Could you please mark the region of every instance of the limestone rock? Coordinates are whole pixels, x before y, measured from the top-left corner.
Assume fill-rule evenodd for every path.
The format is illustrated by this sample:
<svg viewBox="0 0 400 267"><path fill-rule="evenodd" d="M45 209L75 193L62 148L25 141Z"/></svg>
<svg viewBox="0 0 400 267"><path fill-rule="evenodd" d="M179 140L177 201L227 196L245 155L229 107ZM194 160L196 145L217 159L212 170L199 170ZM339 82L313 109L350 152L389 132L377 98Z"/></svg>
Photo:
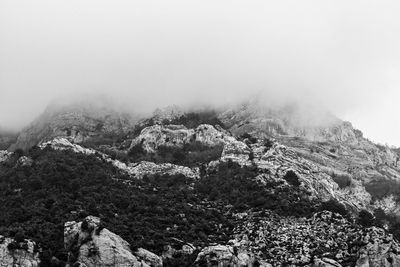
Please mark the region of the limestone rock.
<svg viewBox="0 0 400 267"><path fill-rule="evenodd" d="M359 267L366 267L395 266L400 266L400 256L399 245L393 238L391 234L386 233L383 229L375 227L371 227L363 231L363 237L362 241L366 244L359 249L359 257L356 266Z"/></svg>
<svg viewBox="0 0 400 267"><path fill-rule="evenodd" d="M143 261L147 263L149 266L154 267L162 267L163 263L161 258L155 254L149 251L142 248L139 248L138 250L133 253L138 259Z"/></svg>
<svg viewBox="0 0 400 267"><path fill-rule="evenodd" d="M240 253L237 256L234 249L232 246L215 245L211 246L205 248L201 250L196 259L195 264L197 266L208 266L229 267L227 266L238 267L253 266L254 259L244 252Z"/></svg>
<svg viewBox="0 0 400 267"><path fill-rule="evenodd" d="M15 144L10 147L11 151L20 148L26 150L33 146L53 139L59 137L64 137L75 143L80 143L89 139L109 135L119 135L125 133L131 129L135 120L130 116L121 112L112 109L106 101L90 98L67 103L54 103L47 107L44 113L40 116L20 133Z"/></svg>
<svg viewBox="0 0 400 267"><path fill-rule="evenodd" d="M142 161L143 162L129 164L126 168L127 173L136 178L142 178L147 175L147 176L160 175L182 175L188 178L196 179L199 178L199 168L191 168L184 166L177 165L169 163L156 164L152 162Z"/></svg>
<svg viewBox="0 0 400 267"><path fill-rule="evenodd" d="M10 238L6 238L0 235L0 266L31 267L38 267L40 263L39 254L35 249L36 245L33 241L27 240L22 241L24 242L17 242Z"/></svg>
<svg viewBox="0 0 400 267"><path fill-rule="evenodd" d="M249 154L249 148L242 142L238 141L226 131L219 127L215 128L213 125L203 124L194 129L189 129L181 125L155 125L144 128L138 137L133 140L131 146L141 145L144 150L149 153L154 153L161 146L165 146L182 147L186 144L197 142L209 146L224 146L224 155L229 155L237 152Z"/></svg>
<svg viewBox="0 0 400 267"><path fill-rule="evenodd" d="M160 164L155 164L157 163L143 161L138 163L133 163L128 165L120 161L111 159L108 155L89 148L85 148L77 144L74 144L65 138L56 138L50 141L46 142L39 145L40 149L45 149L46 147L50 147L57 150L70 150L76 153L80 153L88 155L97 155L101 159L106 161L112 164L119 169L129 174L133 178L138 178L140 179L147 175L150 176L159 174L159 175L163 174L174 175L180 174L186 177L195 179L199 177L199 168L191 168L168 163Z"/></svg>
<svg viewBox="0 0 400 267"><path fill-rule="evenodd" d="M64 238L65 248L70 251L77 251L77 255L71 255L70 260L75 259L70 264L74 264L75 262L83 264L88 267L95 266L127 266L142 267L146 266L155 267L162 266L162 260L156 255L144 249L140 249L136 252L136 256L132 252L127 242L117 235L104 228L101 227L100 220L99 218L92 216L88 216L81 222L69 222L65 223L64 234Z"/></svg>
<svg viewBox="0 0 400 267"><path fill-rule="evenodd" d="M30 158L26 156L21 156L17 161L16 166L19 167L29 167L33 164L33 160Z"/></svg>
<svg viewBox="0 0 400 267"><path fill-rule="evenodd" d="M327 258L321 258L323 259L318 259L314 260L312 267L342 267L342 265L335 261L331 259Z"/></svg>
<svg viewBox="0 0 400 267"><path fill-rule="evenodd" d="M13 153L5 150L0 150L0 163L6 161L11 157Z"/></svg>

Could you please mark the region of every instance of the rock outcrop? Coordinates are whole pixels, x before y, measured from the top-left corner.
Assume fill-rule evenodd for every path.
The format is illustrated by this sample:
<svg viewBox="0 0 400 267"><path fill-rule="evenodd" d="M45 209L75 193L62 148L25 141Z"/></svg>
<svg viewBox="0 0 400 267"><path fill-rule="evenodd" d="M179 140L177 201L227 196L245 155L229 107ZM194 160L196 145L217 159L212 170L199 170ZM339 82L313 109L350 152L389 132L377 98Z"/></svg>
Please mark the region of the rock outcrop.
<svg viewBox="0 0 400 267"><path fill-rule="evenodd" d="M102 227L99 218L91 216L87 216L82 222L76 222L74 221L65 223L64 232L64 238L65 248L69 251L71 251L69 258L70 264L82 264L87 267L96 266L122 266L145 267L162 267L162 260L156 255L144 249L140 249L136 252L132 252L128 243L117 235Z"/></svg>
<svg viewBox="0 0 400 267"><path fill-rule="evenodd" d="M129 164L126 168L127 173L131 175L132 177L141 179L145 176L166 175L182 175L188 178L195 179L199 178L200 174L199 173L199 168L190 168L185 166L181 166L169 163L158 164L151 162L143 161L139 163L133 163Z"/></svg>
<svg viewBox="0 0 400 267"><path fill-rule="evenodd" d="M251 267L254 263L254 259L245 252L240 252L236 251L234 247L227 245L216 245L210 246L205 248L201 250L197 257L195 262L195 266L211 266L228 267L232 266L237 267Z"/></svg>
<svg viewBox="0 0 400 267"><path fill-rule="evenodd" d="M51 105L45 110L43 114L22 131L17 138L16 143L11 146L10 150L21 148L25 150L31 147L58 137L63 137L75 143L79 143L95 138L112 135L117 136L128 132L132 127L135 120L128 115L114 110L108 107L106 103L95 102L89 101L83 101L76 103L62 105L58 103Z"/></svg>
<svg viewBox="0 0 400 267"><path fill-rule="evenodd" d="M228 155L237 151L241 153L249 153L249 149L244 143L237 140L227 132L220 127L206 124L203 124L194 129L189 129L182 125L155 125L144 128L141 132L139 136L132 141L132 146L140 145L146 152L151 153L155 152L159 147L163 146L182 147L186 144L197 142L203 145L210 146L224 146L224 155Z"/></svg>
<svg viewBox="0 0 400 267"><path fill-rule="evenodd" d="M377 227L363 228L332 212L325 211L316 214L311 218L280 217L272 212L262 214L252 213L239 215L243 220L235 229L235 238L228 243L234 251L243 251L257 262L265 262L274 266L368 266L372 267L389 266L398 266L400 254L399 243L393 239L392 235ZM224 249L224 255L228 255L227 251L232 251Z"/></svg>
<svg viewBox="0 0 400 267"><path fill-rule="evenodd" d="M371 267L390 266L400 266L400 245L393 239L392 235L388 234L382 229L374 227L363 230L363 235L361 241L363 246L360 249L358 253L359 257L357 261L356 267L362 267L367 266Z"/></svg>
<svg viewBox="0 0 400 267"><path fill-rule="evenodd" d="M6 161L11 157L13 153L11 152L9 152L5 150L0 150L0 163Z"/></svg>
<svg viewBox="0 0 400 267"><path fill-rule="evenodd" d="M22 156L17 160L16 165L16 166L25 167L29 167L33 164L33 160L29 157L25 156Z"/></svg>
<svg viewBox="0 0 400 267"><path fill-rule="evenodd" d="M340 185L339 190L331 188L327 191L335 192L335 198L345 201L355 210L366 209L371 209L370 204L371 199L377 202L372 205L376 207L380 205L382 194L390 194L391 185L400 183L400 157L398 151L389 147L375 144L364 137L361 131L357 130L348 122L343 121L328 113L305 108L295 104L283 106L267 107L258 101L252 101L221 112L218 117L235 136L241 136L245 134L249 134L260 139L273 139L284 147L296 157L291 157L294 165L301 162L297 159L308 164L300 164L306 166L312 165L311 173L323 173L327 175L317 175L327 182L327 176L331 177L334 182ZM386 188L382 188L377 195L374 188L387 182ZM395 208L391 208L391 212L400 215L397 203Z"/></svg>
<svg viewBox="0 0 400 267"><path fill-rule="evenodd" d="M36 244L32 241L28 240L19 241L19 242L11 238L7 238L0 235L0 266L27 267L38 267L40 263L39 254L37 250Z"/></svg>
<svg viewBox="0 0 400 267"><path fill-rule="evenodd" d="M145 176L162 175L168 174L169 175L183 175L189 178L193 178L194 179L199 177L199 168L191 168L168 163L158 164L151 162L144 161L137 163L132 163L128 164L115 160L111 159L108 155L90 148L85 148L77 144L74 144L65 138L56 138L52 140L41 144L38 146L42 149L45 149L47 147L58 150L68 150L72 151L76 153L80 153L88 155L96 155L100 159L104 160L112 164L117 168L129 174L132 178L136 178L140 179Z"/></svg>

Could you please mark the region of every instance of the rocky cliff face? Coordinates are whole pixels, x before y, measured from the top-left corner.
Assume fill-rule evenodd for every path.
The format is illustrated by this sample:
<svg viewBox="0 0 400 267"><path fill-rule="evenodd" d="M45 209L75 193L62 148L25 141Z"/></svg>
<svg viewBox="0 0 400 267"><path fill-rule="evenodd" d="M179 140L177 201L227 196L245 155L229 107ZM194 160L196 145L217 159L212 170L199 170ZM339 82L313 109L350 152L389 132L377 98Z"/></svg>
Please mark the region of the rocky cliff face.
<svg viewBox="0 0 400 267"><path fill-rule="evenodd" d="M379 183L390 183L391 185L400 183L400 167L399 162L400 158L397 150L375 144L364 137L361 131L354 129L350 122L345 122L325 112L316 112L304 111L296 105L277 108L266 108L256 102L250 102L221 112L219 118L235 136L240 136L246 133L261 138L273 139L283 145L297 157L293 162L305 161L314 166L313 169L319 174L323 173L331 177L335 182L340 184L341 189L345 194L345 199L353 199L358 208L367 207L371 204L376 207L380 206L382 195L388 196L391 192L388 188L377 190ZM372 199L375 203L369 203Z"/></svg>
<svg viewBox="0 0 400 267"><path fill-rule="evenodd" d="M21 148L25 150L33 146L57 137L64 137L75 143L80 143L95 138L103 138L113 136L119 136L125 134L131 129L134 120L130 115L118 112L106 106L98 105L94 105L89 102L84 102L80 103L63 106L49 106L42 115L33 122L19 134L15 144L10 147L10 150Z"/></svg>

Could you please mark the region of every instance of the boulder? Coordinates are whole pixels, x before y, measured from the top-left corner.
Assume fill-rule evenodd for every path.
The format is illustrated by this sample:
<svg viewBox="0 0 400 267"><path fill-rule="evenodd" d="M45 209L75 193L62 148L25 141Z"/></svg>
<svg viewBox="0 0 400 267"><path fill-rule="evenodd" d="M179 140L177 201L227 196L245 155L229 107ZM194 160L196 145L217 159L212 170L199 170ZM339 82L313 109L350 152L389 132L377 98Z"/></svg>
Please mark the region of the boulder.
<svg viewBox="0 0 400 267"><path fill-rule="evenodd" d="M312 263L312 267L341 267L343 266L334 260L327 258L323 258L321 259L315 259L313 265Z"/></svg>
<svg viewBox="0 0 400 267"><path fill-rule="evenodd" d="M133 254L140 260L146 262L149 266L154 267L162 267L163 263L161 258L155 254L149 251L142 248L138 248Z"/></svg>
<svg viewBox="0 0 400 267"><path fill-rule="evenodd" d="M33 160L29 157L25 156L21 156L17 161L16 163L16 167L29 167L33 164Z"/></svg>
<svg viewBox="0 0 400 267"><path fill-rule="evenodd" d="M102 227L99 218L92 216L88 216L81 222L76 222L74 221L65 223L64 232L64 243L65 247L70 253L70 264L82 264L87 267L96 266L122 266L145 267L143 266L157 267L162 266L162 260L156 255L144 249L140 249L134 253L130 249L129 243L124 240L119 236Z"/></svg>
<svg viewBox="0 0 400 267"><path fill-rule="evenodd" d="M392 235L385 232L382 228L372 227L364 230L362 242L365 244L359 250L358 254L359 256L355 267L375 267L386 266L391 267L400 266L400 247L398 243L394 240Z"/></svg>
<svg viewBox="0 0 400 267"><path fill-rule="evenodd" d="M6 238L0 235L0 266L26 267L38 267L40 263L39 254L35 249L36 245L35 242L29 240L25 240L21 242L17 242L11 238Z"/></svg>
<svg viewBox="0 0 400 267"><path fill-rule="evenodd" d="M4 150L0 150L0 163L5 161L9 159L12 155L14 153Z"/></svg>
<svg viewBox="0 0 400 267"><path fill-rule="evenodd" d="M195 262L195 266L203 266L234 267L248 267L253 266L254 260L251 256L244 252L239 252L241 253L236 254L235 250L232 246L226 245L216 245L210 246L205 248L201 250L197 257Z"/></svg>

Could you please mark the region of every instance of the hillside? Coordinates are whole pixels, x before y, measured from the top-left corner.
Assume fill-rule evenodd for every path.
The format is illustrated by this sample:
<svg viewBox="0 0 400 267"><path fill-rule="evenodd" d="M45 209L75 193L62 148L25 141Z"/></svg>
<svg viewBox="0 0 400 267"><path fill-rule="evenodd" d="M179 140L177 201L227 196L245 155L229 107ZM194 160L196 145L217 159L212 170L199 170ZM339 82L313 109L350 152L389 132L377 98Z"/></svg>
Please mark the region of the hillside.
<svg viewBox="0 0 400 267"><path fill-rule="evenodd" d="M0 162L0 228L4 246L0 253L0 261L26 261L34 266L39 262L43 266L63 266L80 262L88 266L376 266L399 266L400 262L398 198L400 170L398 166L398 151L372 143L349 124L327 113L312 121L298 107L266 108L257 103L249 103L239 106L215 110L184 111L176 107L155 111L154 116L137 121L120 113L107 109L75 105L47 111L20 134L13 148L21 148L14 153L2 152Z"/></svg>

